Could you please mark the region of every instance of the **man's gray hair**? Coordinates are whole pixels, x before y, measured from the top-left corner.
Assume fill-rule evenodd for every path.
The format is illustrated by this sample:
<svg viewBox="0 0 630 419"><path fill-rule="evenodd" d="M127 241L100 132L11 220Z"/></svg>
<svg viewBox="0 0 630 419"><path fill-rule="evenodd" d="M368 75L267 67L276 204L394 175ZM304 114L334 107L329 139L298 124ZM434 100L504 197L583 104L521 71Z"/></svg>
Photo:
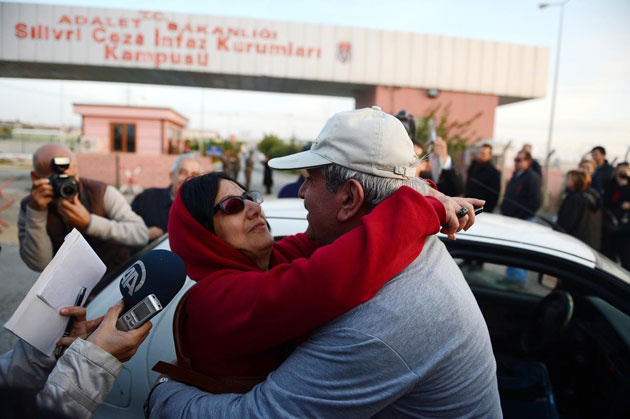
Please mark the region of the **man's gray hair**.
<svg viewBox="0 0 630 419"><path fill-rule="evenodd" d="M183 161L188 160L192 160L196 161L199 165L201 168L201 163L196 153L185 153L187 154L182 154L175 159L172 165L171 172L172 173L178 173L180 169L180 167Z"/></svg>
<svg viewBox="0 0 630 419"><path fill-rule="evenodd" d="M428 190L429 186L426 181L420 178L416 177L409 179L400 179L388 178L367 174L349 169L335 164L332 164L321 167L321 171L325 179L327 189L332 192L336 192L338 188L350 179L354 179L360 183L364 191L364 204L367 210L371 210L377 205L398 190L401 186L407 186L424 195Z"/></svg>

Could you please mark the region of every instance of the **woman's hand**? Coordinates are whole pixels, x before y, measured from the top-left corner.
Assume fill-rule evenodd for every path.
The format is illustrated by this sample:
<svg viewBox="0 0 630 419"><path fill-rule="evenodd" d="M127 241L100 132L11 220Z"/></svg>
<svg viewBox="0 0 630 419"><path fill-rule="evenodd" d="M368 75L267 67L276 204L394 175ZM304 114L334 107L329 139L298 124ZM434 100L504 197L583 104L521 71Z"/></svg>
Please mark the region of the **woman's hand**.
<svg viewBox="0 0 630 419"><path fill-rule="evenodd" d="M448 235L450 239L455 239L455 233L462 230L466 231L474 224L475 220L474 207L484 206L485 201L483 200L473 198L449 197L440 192L435 189L429 187L429 192L426 194L437 198L444 205L446 212L446 224L442 226L441 233ZM469 212L463 217L458 217L458 213L464 206Z"/></svg>

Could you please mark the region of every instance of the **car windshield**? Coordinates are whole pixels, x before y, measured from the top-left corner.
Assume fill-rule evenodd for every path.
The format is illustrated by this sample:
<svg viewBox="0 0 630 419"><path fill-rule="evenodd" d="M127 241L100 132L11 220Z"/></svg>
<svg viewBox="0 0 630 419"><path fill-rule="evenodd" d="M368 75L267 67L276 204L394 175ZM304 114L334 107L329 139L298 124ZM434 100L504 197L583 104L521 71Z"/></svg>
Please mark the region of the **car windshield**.
<svg viewBox="0 0 630 419"><path fill-rule="evenodd" d="M597 254L597 259L596 266L601 270L620 279L626 283L630 285L630 272L626 270L619 265L601 254Z"/></svg>

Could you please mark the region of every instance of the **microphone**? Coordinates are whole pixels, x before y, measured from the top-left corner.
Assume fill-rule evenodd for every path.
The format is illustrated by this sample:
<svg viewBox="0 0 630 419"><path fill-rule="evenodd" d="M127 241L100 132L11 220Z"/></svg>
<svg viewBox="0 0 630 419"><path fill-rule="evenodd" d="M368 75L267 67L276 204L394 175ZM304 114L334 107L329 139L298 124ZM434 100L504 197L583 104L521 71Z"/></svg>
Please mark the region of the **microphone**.
<svg viewBox="0 0 630 419"><path fill-rule="evenodd" d="M186 271L185 264L179 256L169 250L157 249L149 252L143 256L125 271L122 276L119 287L124 300L126 310L130 309L150 295L155 295L162 307L166 307L184 285L186 277Z"/></svg>

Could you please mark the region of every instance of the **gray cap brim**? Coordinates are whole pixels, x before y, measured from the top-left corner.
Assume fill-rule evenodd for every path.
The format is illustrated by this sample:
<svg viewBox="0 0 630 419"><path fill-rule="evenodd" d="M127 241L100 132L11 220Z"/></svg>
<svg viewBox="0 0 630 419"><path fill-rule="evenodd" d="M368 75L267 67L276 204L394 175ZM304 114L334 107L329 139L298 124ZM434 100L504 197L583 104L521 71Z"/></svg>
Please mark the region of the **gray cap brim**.
<svg viewBox="0 0 630 419"><path fill-rule="evenodd" d="M332 162L317 154L310 150L282 157L270 159L268 163L269 166L274 169L284 170L303 169L327 165L332 163Z"/></svg>

